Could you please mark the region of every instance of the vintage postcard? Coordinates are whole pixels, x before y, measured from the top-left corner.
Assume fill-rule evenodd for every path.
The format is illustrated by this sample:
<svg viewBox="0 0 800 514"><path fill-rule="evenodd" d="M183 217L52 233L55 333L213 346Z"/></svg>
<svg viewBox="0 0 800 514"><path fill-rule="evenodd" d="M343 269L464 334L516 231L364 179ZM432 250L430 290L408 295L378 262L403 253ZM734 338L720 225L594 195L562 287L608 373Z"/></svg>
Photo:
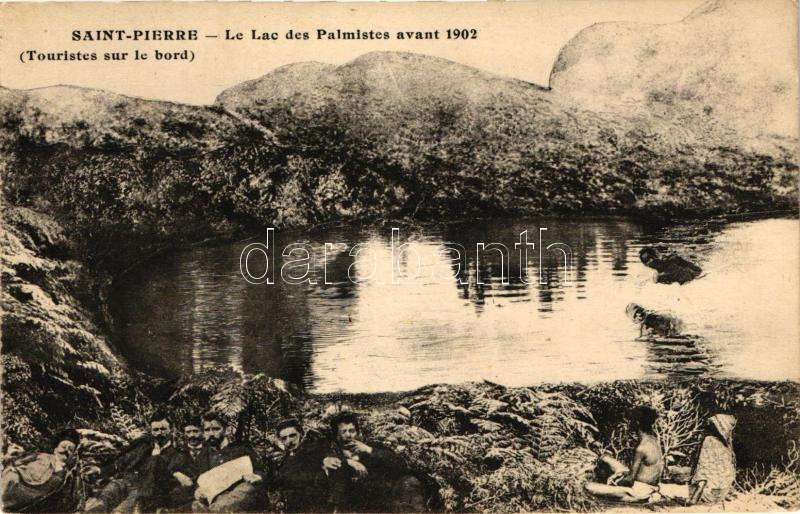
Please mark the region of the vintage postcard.
<svg viewBox="0 0 800 514"><path fill-rule="evenodd" d="M800 267L797 2L789 0L532 0L519 2L287 3L226 2L8 3L0 5L0 161L2 177L2 507L7 512L385 512L791 511L800 508Z"/></svg>

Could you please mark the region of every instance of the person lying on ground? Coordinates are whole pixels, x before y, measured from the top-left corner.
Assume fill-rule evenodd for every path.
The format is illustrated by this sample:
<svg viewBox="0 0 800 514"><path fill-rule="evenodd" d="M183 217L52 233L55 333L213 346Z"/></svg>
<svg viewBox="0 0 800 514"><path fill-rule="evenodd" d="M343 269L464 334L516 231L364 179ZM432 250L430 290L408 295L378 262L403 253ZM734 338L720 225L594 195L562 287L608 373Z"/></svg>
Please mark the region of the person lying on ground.
<svg viewBox="0 0 800 514"><path fill-rule="evenodd" d="M684 501L692 504L697 503L718 503L725 500L733 485L736 473L736 461L732 443L733 430L736 423L736 418L728 414L717 414L708 418L707 433L704 438L694 466L689 484L663 484L660 491L666 498Z"/></svg>
<svg viewBox="0 0 800 514"><path fill-rule="evenodd" d="M78 493L80 482L80 475L78 467L77 449L80 442L80 436L76 430L68 429L55 434L52 454L36 452L26 453L20 445L9 445L4 461L0 484L3 510L9 512L72 512L77 508L80 500Z"/></svg>
<svg viewBox="0 0 800 514"><path fill-rule="evenodd" d="M638 440L631 465L627 467L609 457L604 459L604 465L612 464L616 472L607 479L606 483L590 482L586 484L585 488L589 493L606 498L626 502L643 502L649 500L651 496L658 492L659 483L664 467L664 460L658 439L654 427L658 416L655 410L646 406L640 406L633 409L631 413L631 429L637 433Z"/></svg>
<svg viewBox="0 0 800 514"><path fill-rule="evenodd" d="M170 491L180 483L170 470L177 455L172 436L172 425L165 412L156 412L150 419L149 434L135 441L120 455L102 468L93 467L87 470L88 474L100 475L111 479L96 496L87 500L85 507L86 512L108 512L112 510L127 512L138 510L152 511L167 504Z"/></svg>
<svg viewBox="0 0 800 514"><path fill-rule="evenodd" d="M425 511L426 505L422 483L410 473L401 458L391 450L377 443L367 443L362 440L358 418L354 413L342 412L333 417L330 422L331 442L322 461L322 468L328 478L328 507L335 511Z"/></svg>
<svg viewBox="0 0 800 514"><path fill-rule="evenodd" d="M656 270L655 281L658 283L668 284L676 282L682 285L699 277L702 273L702 269L695 264L677 255L670 255L663 258L655 248L649 247L640 249L640 259L643 264L648 267Z"/></svg>
<svg viewBox="0 0 800 514"><path fill-rule="evenodd" d="M227 421L220 415L214 412L208 412L202 416L203 432L203 445L198 458L199 475L192 505L192 512L252 512L260 509L263 505L264 493L263 488L263 471L253 451L247 445L231 443L226 435Z"/></svg>

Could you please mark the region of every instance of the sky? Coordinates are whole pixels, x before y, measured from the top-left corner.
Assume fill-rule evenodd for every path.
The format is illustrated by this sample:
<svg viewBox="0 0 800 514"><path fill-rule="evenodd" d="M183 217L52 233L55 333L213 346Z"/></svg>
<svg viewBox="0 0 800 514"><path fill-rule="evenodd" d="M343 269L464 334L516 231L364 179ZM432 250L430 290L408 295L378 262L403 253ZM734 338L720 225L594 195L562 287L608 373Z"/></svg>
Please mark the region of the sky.
<svg viewBox="0 0 800 514"><path fill-rule="evenodd" d="M0 85L18 90L64 84L103 89L133 96L195 104L210 104L222 90L248 80L257 78L282 65L308 60L340 65L370 51L404 51L438 56L496 74L547 86L550 69L561 47L582 29L598 22L623 21L646 23L676 23L701 4L703 0L540 0L523 2L417 3L184 3L137 2L133 3L5 4L0 9ZM198 30L197 41L72 41L72 31L92 31L105 29L124 30L127 35L134 30ZM392 39L347 41L315 38L317 30L389 31ZM40 54L64 52L96 53L96 61L29 61L30 50ZM397 31L439 31L439 40L397 40ZM477 30L476 39L446 39L446 29ZM155 52L187 52L194 60L154 60ZM279 34L277 41L252 39L252 30ZM309 40L288 40L284 35L290 30L309 33ZM125 61L104 60L105 52L127 52ZM225 39L226 30L232 35L241 32L242 40ZM148 60L133 60L136 51L148 54Z"/></svg>

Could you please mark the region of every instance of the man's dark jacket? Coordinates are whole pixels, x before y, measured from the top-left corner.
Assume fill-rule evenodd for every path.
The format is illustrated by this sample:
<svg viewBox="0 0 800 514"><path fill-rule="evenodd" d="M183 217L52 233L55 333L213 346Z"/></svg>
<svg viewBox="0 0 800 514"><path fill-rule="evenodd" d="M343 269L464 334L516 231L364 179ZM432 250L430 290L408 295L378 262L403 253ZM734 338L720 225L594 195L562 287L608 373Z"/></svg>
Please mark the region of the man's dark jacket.
<svg viewBox="0 0 800 514"><path fill-rule="evenodd" d="M171 466L179 451L172 444L162 449L159 455L151 455L154 448L154 440L148 436L133 441L130 446L116 458L101 468L102 476L123 478L133 486L139 488L140 494L145 500L146 508L154 508L162 505L173 487L179 484L172 475Z"/></svg>

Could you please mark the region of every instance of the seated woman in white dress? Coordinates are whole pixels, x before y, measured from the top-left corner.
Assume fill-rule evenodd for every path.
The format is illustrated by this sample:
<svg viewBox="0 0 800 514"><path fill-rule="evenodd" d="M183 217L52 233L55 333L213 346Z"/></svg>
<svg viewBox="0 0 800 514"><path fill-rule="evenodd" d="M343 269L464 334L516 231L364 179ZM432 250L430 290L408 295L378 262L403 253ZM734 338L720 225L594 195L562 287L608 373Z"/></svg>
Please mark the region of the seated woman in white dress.
<svg viewBox="0 0 800 514"><path fill-rule="evenodd" d="M663 484L660 489L661 494L666 498L684 501L691 503L718 503L724 501L731 489L736 476L736 461L732 445L732 435L737 420L734 416L726 414L717 414L708 419L707 433L704 438L690 480L688 484Z"/></svg>

